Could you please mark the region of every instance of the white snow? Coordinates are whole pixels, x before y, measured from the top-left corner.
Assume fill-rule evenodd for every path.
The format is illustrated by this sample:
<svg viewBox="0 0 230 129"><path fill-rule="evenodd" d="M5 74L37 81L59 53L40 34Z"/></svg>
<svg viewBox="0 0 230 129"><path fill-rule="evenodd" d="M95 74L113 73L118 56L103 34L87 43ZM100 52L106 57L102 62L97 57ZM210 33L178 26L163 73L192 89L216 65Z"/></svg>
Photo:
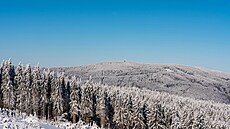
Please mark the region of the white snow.
<svg viewBox="0 0 230 129"><path fill-rule="evenodd" d="M91 126L86 125L81 121L75 124L68 122L50 122L43 120L41 120L34 116L27 116L24 114L23 114L19 116L17 112L16 114L15 111L8 111L3 109L2 111L0 108L0 129L98 129L100 128L95 125ZM15 113L15 115L13 114L11 113Z"/></svg>
<svg viewBox="0 0 230 129"><path fill-rule="evenodd" d="M169 73L173 72L171 69L166 69L165 68L166 72L171 72Z"/></svg>
<svg viewBox="0 0 230 129"><path fill-rule="evenodd" d="M85 65L77 67L63 67L51 69L58 72L65 71L65 75L72 76L74 75L82 79L82 82L87 81L91 75L93 82L99 82L103 81L103 84L118 86L135 86L168 93L188 97L204 100L209 100L214 101L220 103L230 103L229 99L230 83L230 74L224 73L202 68L181 65L167 64L145 64L129 62L104 62L90 65Z"/></svg>

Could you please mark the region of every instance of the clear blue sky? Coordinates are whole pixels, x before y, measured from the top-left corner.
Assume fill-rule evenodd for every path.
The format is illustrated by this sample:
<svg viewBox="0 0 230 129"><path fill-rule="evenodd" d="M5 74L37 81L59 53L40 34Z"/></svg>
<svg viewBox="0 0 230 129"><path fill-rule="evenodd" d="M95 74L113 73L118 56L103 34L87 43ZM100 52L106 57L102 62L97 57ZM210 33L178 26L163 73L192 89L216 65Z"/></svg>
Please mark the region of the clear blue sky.
<svg viewBox="0 0 230 129"><path fill-rule="evenodd" d="M127 1L123 0L74 0L70 1L66 0L0 0L0 60L7 59L11 57L14 64L18 64L20 62L35 65L38 61L41 66L51 67L52 66L75 66L107 61L121 61L125 60L135 62L165 64L183 64L193 66L198 66L230 72L230 4L229 0L185 0L177 1L151 0L147 1L143 0L131 0Z"/></svg>

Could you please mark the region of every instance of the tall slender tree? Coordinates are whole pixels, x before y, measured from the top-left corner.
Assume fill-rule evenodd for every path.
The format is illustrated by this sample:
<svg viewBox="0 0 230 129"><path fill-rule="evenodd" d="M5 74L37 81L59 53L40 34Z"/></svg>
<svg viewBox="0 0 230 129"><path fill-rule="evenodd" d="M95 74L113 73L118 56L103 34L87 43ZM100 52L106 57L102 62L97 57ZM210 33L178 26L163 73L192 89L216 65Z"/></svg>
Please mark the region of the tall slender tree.
<svg viewBox="0 0 230 129"><path fill-rule="evenodd" d="M45 71L44 74L44 78L43 82L42 91L43 96L42 97L43 117L46 117L44 118L48 119L52 116L50 116L51 112L50 114L51 109L49 108L53 108L51 106L51 84L52 78L50 70L48 68L48 71Z"/></svg>
<svg viewBox="0 0 230 129"><path fill-rule="evenodd" d="M70 111L70 103L71 99L70 101L71 88L69 80L68 80L66 84L66 95L64 99L65 99L65 108L66 108L65 112L67 113L68 119L69 121L70 119L71 114Z"/></svg>
<svg viewBox="0 0 230 129"><path fill-rule="evenodd" d="M61 73L60 80L59 79L60 83L60 86L61 90L60 88L61 92L60 90L61 94L62 102L61 101L62 105L61 103L63 109L63 113L67 111L67 105L64 104L66 104L67 92L66 88L66 84L65 81L66 83L64 73Z"/></svg>
<svg viewBox="0 0 230 129"><path fill-rule="evenodd" d="M7 61L3 61L3 63L2 67L3 65L2 70L2 84L1 88L2 92L2 98L3 104L4 106L2 107L7 108L7 104L8 92L8 87L9 77L8 76L9 70Z"/></svg>
<svg viewBox="0 0 230 129"><path fill-rule="evenodd" d="M42 78L39 66L37 65L34 69L32 73L33 80L32 83L32 102L33 100L32 105L33 103L32 110L32 114L36 116L40 115L39 109L41 100L41 91L42 85L41 87L42 83Z"/></svg>
<svg viewBox="0 0 230 129"><path fill-rule="evenodd" d="M77 117L76 119L79 109L79 105L80 107L78 100L78 91L77 86L78 86L77 82L77 78L74 76L72 79L72 80L71 84L72 88L70 96L70 110L72 117L72 122L75 123L77 122Z"/></svg>
<svg viewBox="0 0 230 129"><path fill-rule="evenodd" d="M53 94L55 93L55 89L57 78L54 72L55 71L51 72L50 76L51 76L50 94L49 97L50 95L49 104L49 109L48 110L49 114L49 118L51 121L54 117L53 108L54 103Z"/></svg>
<svg viewBox="0 0 230 129"><path fill-rule="evenodd" d="M17 65L16 73L15 82L17 87L16 90L17 100L16 107L18 107L20 113L21 115L21 113L26 111L25 108L25 101L26 97L25 99L26 95L25 97L26 93L25 84L25 79L23 73L23 68L22 64L19 63L18 67Z"/></svg>
<svg viewBox="0 0 230 129"><path fill-rule="evenodd" d="M30 64L27 64L26 67L24 74L25 78L25 83L26 97L26 101L25 99L26 105L26 111L27 109L26 114L28 115L32 114L33 110L32 109L32 72Z"/></svg>
<svg viewBox="0 0 230 129"><path fill-rule="evenodd" d="M3 84L2 79L3 81L3 73L4 63L4 59L2 63L1 62L0 71L0 108L3 108L4 107L3 98L3 91L2 93Z"/></svg>
<svg viewBox="0 0 230 129"><path fill-rule="evenodd" d="M15 110L15 104L17 100L16 93L15 78L15 69L13 64L12 66L12 63L10 59L8 60L9 70L9 74L8 72L9 76L8 74L9 78L9 97L8 101L9 109Z"/></svg>
<svg viewBox="0 0 230 129"><path fill-rule="evenodd" d="M3 66L2 79L2 87L1 85L3 96L3 101L5 106L3 107L10 109L14 108L13 107L14 99L14 87L15 89L14 84L15 84L14 82L14 78L15 74L14 71L14 67L11 63L11 62L10 58L9 60L5 61Z"/></svg>
<svg viewBox="0 0 230 129"><path fill-rule="evenodd" d="M64 102L63 104L64 101L62 97L62 90L61 86L64 80L64 76L62 73L61 75L59 74L55 84L55 88L53 94L52 93L53 105L53 113L57 116L58 116L62 115L63 111L63 108L64 104L63 106ZM57 117L55 117L55 120L57 120Z"/></svg>

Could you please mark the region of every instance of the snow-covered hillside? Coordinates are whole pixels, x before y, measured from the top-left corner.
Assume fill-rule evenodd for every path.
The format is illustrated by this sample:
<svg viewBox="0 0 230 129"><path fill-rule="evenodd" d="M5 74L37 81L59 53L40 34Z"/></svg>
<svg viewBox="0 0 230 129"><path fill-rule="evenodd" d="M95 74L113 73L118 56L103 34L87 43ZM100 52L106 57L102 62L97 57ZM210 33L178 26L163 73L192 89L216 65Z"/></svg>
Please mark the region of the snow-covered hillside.
<svg viewBox="0 0 230 129"><path fill-rule="evenodd" d="M95 76L91 77L89 80L83 81L75 76L67 76L63 73L56 72L52 72L49 70L40 70L39 66L33 67L26 65L25 70L20 63L15 69L10 60L8 60L3 62L0 68L0 108L16 111L19 111L19 113L9 112L0 109L1 113L2 128L13 128L18 126L18 128L64 128L79 129L83 122L89 125L96 125L102 128L122 129L127 128L138 129L171 128L169 129L196 128L214 128L229 129L230 121L230 104L221 104L208 101L197 100L187 97L183 97L162 92L155 91L144 88L138 88L134 85L128 86L120 86L106 85L104 81L107 76L108 78L112 71L107 71L106 76L102 75L100 83L94 82ZM174 73L175 71L170 66L164 69L166 73ZM125 77L128 75L130 77L139 75L131 74L133 70L130 74L121 75ZM190 75L194 75L194 73L188 73L182 69L181 71ZM164 79L164 75L158 79ZM71 122L75 124L69 124L65 122ZM18 115L21 112L26 114ZM155 78L156 82L160 81ZM113 69L117 69L115 65ZM122 64L118 67L123 67Z"/></svg>
<svg viewBox="0 0 230 129"><path fill-rule="evenodd" d="M78 121L80 122L74 124L69 122L52 122L44 120L41 120L34 116L26 116L25 112L21 115L20 115L14 111L2 110L0 110L0 129L100 129L95 125L91 126L85 125L84 124L82 121Z"/></svg>
<svg viewBox="0 0 230 129"><path fill-rule="evenodd" d="M182 96L205 100L212 100L216 102L226 103L230 103L230 74L222 72L200 68L178 65L171 65L149 64L143 64L131 62L104 62L90 65L86 65L75 67L53 68L52 70L65 72L68 75L75 75L83 80L87 80L91 76L94 81L98 82L103 81L104 84L119 86L134 86L142 88L147 88L153 90L161 91Z"/></svg>

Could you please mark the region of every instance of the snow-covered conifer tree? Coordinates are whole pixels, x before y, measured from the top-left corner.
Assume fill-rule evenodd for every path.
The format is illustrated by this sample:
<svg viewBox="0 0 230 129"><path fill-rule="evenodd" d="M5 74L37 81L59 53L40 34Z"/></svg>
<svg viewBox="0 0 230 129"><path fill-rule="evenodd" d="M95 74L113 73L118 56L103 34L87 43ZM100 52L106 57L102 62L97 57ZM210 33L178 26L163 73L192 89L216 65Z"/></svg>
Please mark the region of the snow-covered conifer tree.
<svg viewBox="0 0 230 129"><path fill-rule="evenodd" d="M70 103L73 122L75 121L76 123L76 120L81 120L82 118L82 112L81 112L83 108L82 105L82 92L81 83L81 79L77 79L75 76L72 78L72 82L71 84L72 88L70 97L71 101ZM75 117L77 118L74 118Z"/></svg>
<svg viewBox="0 0 230 129"><path fill-rule="evenodd" d="M39 109L40 110L41 94L42 82L42 78L39 66L37 65L34 69L32 73L33 78L31 79L33 79L32 84L32 104L33 102L32 110L32 114L34 115L38 115L36 116L40 115Z"/></svg>
<svg viewBox="0 0 230 129"><path fill-rule="evenodd" d="M100 95L102 95L102 99L100 104L101 110L100 108L101 112L100 116L101 122L101 127L104 128L113 128L114 126L113 118L114 114L114 110L113 103L111 97L108 92L108 91L105 90L101 92L104 92Z"/></svg>
<svg viewBox="0 0 230 129"><path fill-rule="evenodd" d="M47 115L49 115L49 119L52 120L54 118L53 107L54 102L53 95L55 93L55 89L57 78L55 73L53 72L55 71L51 72L50 77L51 75L51 89L50 96L49 109L48 110L49 114Z"/></svg>
<svg viewBox="0 0 230 129"><path fill-rule="evenodd" d="M143 102L140 109L141 119L140 118L141 122L141 123L143 126L142 127L146 129L148 129L148 112L149 112L147 108L148 106L146 102Z"/></svg>
<svg viewBox="0 0 230 129"><path fill-rule="evenodd" d="M7 61L3 61L2 66L2 83L1 87L2 95L3 107L6 108L7 108L7 96L8 98L7 94L8 90L7 92L8 87L7 87L9 80L8 76L9 70Z"/></svg>
<svg viewBox="0 0 230 129"><path fill-rule="evenodd" d="M72 122L75 123L77 122L77 118L76 118L78 114L78 113L80 110L80 103L78 97L78 91L79 93L78 89L78 85L77 78L74 76L72 79L71 86L72 88L70 96L70 110L72 117ZM79 119L79 116L78 117Z"/></svg>
<svg viewBox="0 0 230 129"><path fill-rule="evenodd" d="M82 96L82 111L81 111L83 114L83 120L88 124L90 123L91 119L92 107L91 94L93 89L92 88L90 85L92 85L89 83L92 83L89 79L86 83L85 81L85 85L84 83L82 87L83 87L82 93L83 91Z"/></svg>
<svg viewBox="0 0 230 129"><path fill-rule="evenodd" d="M2 81L3 77L3 73L4 61L1 63L0 70L0 108L3 108L4 104L3 103L3 94L2 89L3 85Z"/></svg>
<svg viewBox="0 0 230 129"><path fill-rule="evenodd" d="M9 60L5 61L3 66L2 79L2 85L1 87L3 95L3 101L5 106L4 107L9 109L13 108L13 106L15 99L14 93L15 87L14 88L15 83L14 80L15 74L14 67L11 63L11 62L10 58Z"/></svg>
<svg viewBox="0 0 230 129"><path fill-rule="evenodd" d="M67 105L64 104L66 104L67 92L66 88L66 84L65 81L66 83L64 73L62 73L60 77L60 81L59 79L60 83L60 87L61 89L60 88L61 92L62 103L61 101L62 104L60 105L64 106L61 108L63 108L63 112L66 112L67 110Z"/></svg>
<svg viewBox="0 0 230 129"><path fill-rule="evenodd" d="M46 118L47 119L48 119L52 116L48 116L53 113L50 112L52 111L51 108L52 108L51 103L51 87L52 89L51 84L52 78L50 70L48 68L48 71L44 71L44 77L42 89L42 103L43 107L42 105L43 109L42 107L43 113L42 113L44 118L45 116Z"/></svg>
<svg viewBox="0 0 230 129"><path fill-rule="evenodd" d="M114 116L114 123L116 124L117 128L124 128L124 112L125 110L123 106L123 102L121 92L119 90L115 90L115 94L114 92L115 96L114 111L115 111Z"/></svg>
<svg viewBox="0 0 230 129"><path fill-rule="evenodd" d="M58 116L62 115L63 111L63 105L64 107L63 103L64 105L63 101L64 101L62 97L61 86L64 80L64 75L62 74L57 76L59 77L56 79L55 87L54 91L52 95L53 103L53 114L56 114L54 115ZM55 120L57 120L57 116L56 118L55 116Z"/></svg>
<svg viewBox="0 0 230 129"><path fill-rule="evenodd" d="M25 72L24 70L25 81L26 97L26 101L25 99L26 105L26 111L27 115L33 114L32 113L32 105L33 107L32 100L32 72L31 67L28 63L26 66Z"/></svg>
<svg viewBox="0 0 230 129"><path fill-rule="evenodd" d="M15 81L17 88L16 90L17 100L16 106L19 110L21 115L21 112L25 112L26 111L25 108L26 91L25 86L25 79L23 73L23 68L22 64L20 64L17 66L16 73Z"/></svg>
<svg viewBox="0 0 230 129"><path fill-rule="evenodd" d="M68 115L68 120L70 120L70 114L71 116L70 111L70 100L71 88L69 80L68 80L66 84L66 90L65 103L64 103L66 111L65 109L65 111Z"/></svg>
<svg viewBox="0 0 230 129"><path fill-rule="evenodd" d="M15 106L17 100L17 96L15 90L16 92L17 87L16 89L15 82L15 70L14 66L9 58L8 62L9 68L9 97L8 104L9 102L8 106L9 104L9 109L11 109L15 110L16 107Z"/></svg>

